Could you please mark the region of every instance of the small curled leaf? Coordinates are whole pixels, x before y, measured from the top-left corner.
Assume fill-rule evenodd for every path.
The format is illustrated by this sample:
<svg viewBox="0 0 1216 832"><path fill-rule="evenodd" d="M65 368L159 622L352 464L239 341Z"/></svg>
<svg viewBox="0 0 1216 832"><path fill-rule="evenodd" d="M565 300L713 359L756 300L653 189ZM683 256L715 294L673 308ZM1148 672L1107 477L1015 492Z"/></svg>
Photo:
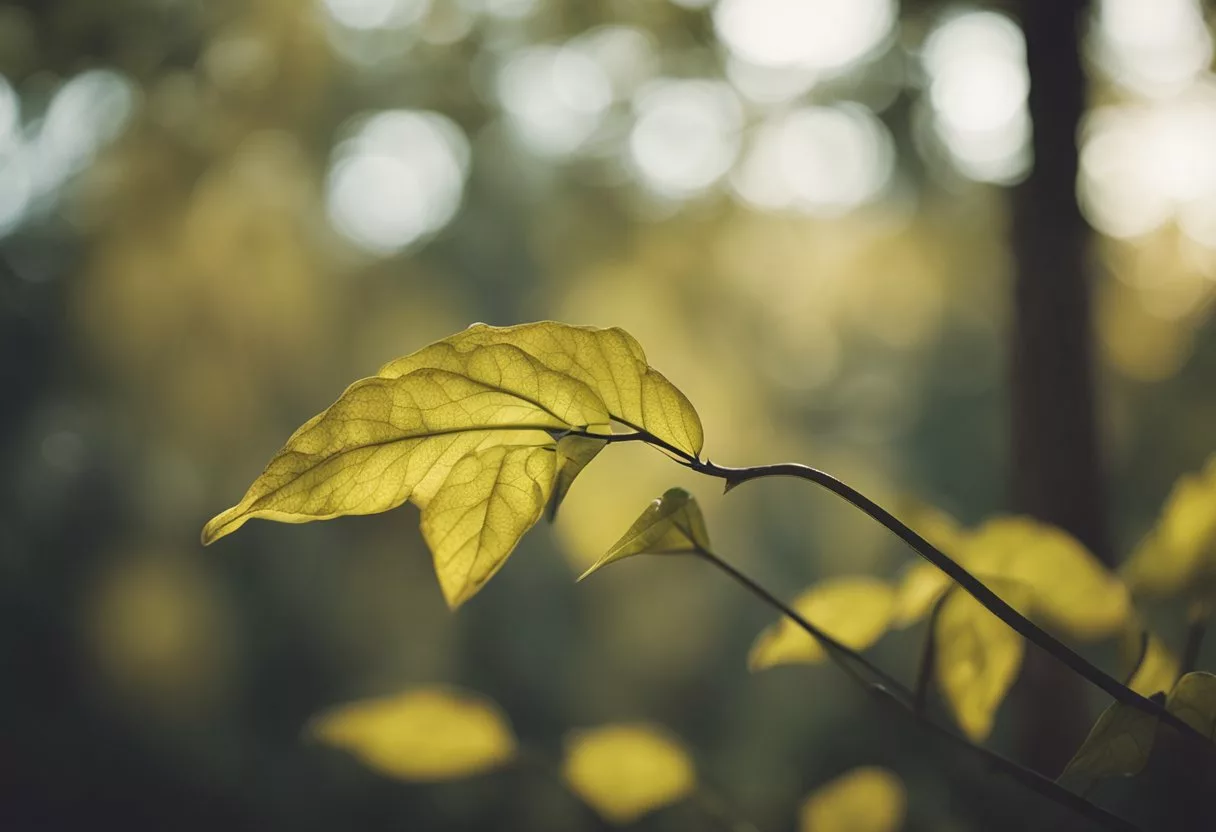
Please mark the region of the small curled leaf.
<svg viewBox="0 0 1216 832"><path fill-rule="evenodd" d="M706 552L710 551L710 543L703 516L695 500L690 493L680 488L671 488L651 503L616 544L579 577L580 581L610 563L638 554L672 554Z"/></svg>
<svg viewBox="0 0 1216 832"><path fill-rule="evenodd" d="M515 757L516 743L509 725L497 706L485 698L469 693L445 688L423 687L390 697L357 701L336 707L317 716L311 722L306 732L317 741L349 752L370 768L380 773L407 781L430 782L462 778L498 767Z"/></svg>
<svg viewBox="0 0 1216 832"><path fill-rule="evenodd" d="M557 443L557 477L550 502L550 521L554 520L561 504L576 478L582 471L607 445L607 440L578 435L568 435L560 438ZM595 433L611 433L610 425L601 426L589 426L589 431Z"/></svg>
<svg viewBox="0 0 1216 832"><path fill-rule="evenodd" d="M572 733L567 740L562 774L569 788L606 820L615 824L628 824L648 813L681 800L696 788L696 774L691 760L680 742L666 732L656 727L642 724L620 724Z"/></svg>
<svg viewBox="0 0 1216 832"><path fill-rule="evenodd" d="M853 770L831 781L814 792L801 806L799 832L895 832L902 824L906 813L907 793L901 779L891 771L878 767L861 767Z"/></svg>
<svg viewBox="0 0 1216 832"><path fill-rule="evenodd" d="M1204 736L1216 741L1216 675L1196 670L1181 677L1169 695L1166 704L1166 709Z"/></svg>
<svg viewBox="0 0 1216 832"><path fill-rule="evenodd" d="M795 611L809 622L850 649L863 650L873 645L887 630L893 613L895 598L894 590L883 581L866 576L852 576L826 580L810 588L795 599L791 605ZM822 645L791 619L784 618L759 634L751 649L748 658L749 668L754 671L788 663L816 663L824 660L828 655Z"/></svg>
<svg viewBox="0 0 1216 832"><path fill-rule="evenodd" d="M1080 793L1087 791L1098 779L1119 776L1132 776L1139 773L1147 765L1156 736L1157 718L1135 708L1116 702L1103 711L1087 737L1059 778L1060 784Z"/></svg>

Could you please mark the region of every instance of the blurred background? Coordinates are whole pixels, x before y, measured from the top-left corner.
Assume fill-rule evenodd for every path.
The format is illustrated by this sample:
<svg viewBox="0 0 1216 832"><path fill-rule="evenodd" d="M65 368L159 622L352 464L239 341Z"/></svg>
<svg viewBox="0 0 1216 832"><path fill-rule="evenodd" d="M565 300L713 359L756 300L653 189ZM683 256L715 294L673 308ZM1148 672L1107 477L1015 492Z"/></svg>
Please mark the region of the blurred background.
<svg viewBox="0 0 1216 832"><path fill-rule="evenodd" d="M556 524L532 530L495 581L455 615L446 610L412 509L301 526L256 523L204 552L197 535L205 519L236 501L289 432L383 362L478 321L503 324L542 319L627 328L702 413L712 460L737 465L794 459L828 469L886 504L913 495L972 523L1002 511L1030 511L1067 526L1111 563L1127 556L1178 475L1203 465L1216 424L1216 99L1210 7L1193 0L1113 0L992 5L873 0L27 0L0 7L0 827L20 831L119 825L129 829L600 829L599 822L550 780L513 770L432 788L393 783L300 738L309 716L336 703L437 681L469 687L498 701L524 743L556 755L566 730L609 721L659 721L689 743L703 778L761 830L791 829L802 796L854 764L889 765L910 786L910 829L985 830L1075 821L864 701L830 666L746 672L746 648L774 616L720 576L683 559L637 559L576 587L573 579L667 486L686 485L702 500L718 550L786 598L824 575L897 573L913 556L854 510L801 482L764 481L724 496L653 451L614 445L577 482ZM1033 500L1072 473L1100 484L1084 518L1050 516L1066 499ZM920 650L918 630L886 637L876 657L907 676ZM1007 703L993 745L1023 759L1024 713ZM644 829L707 828L696 808L674 807L641 822ZM1039 442L1058 413L1073 414L1073 430ZM1034 449L1079 465L1028 464Z"/></svg>

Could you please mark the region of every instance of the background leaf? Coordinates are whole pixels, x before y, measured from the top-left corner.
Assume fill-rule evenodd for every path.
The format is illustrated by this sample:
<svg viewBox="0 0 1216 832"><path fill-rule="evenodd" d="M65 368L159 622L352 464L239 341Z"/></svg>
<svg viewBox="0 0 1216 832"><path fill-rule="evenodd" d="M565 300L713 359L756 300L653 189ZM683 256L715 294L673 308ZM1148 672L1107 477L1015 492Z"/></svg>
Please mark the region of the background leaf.
<svg viewBox="0 0 1216 832"><path fill-rule="evenodd" d="M894 590L883 581L865 575L830 579L820 583L801 594L791 605L800 615L849 648L862 651L875 643L886 631L891 620L895 599ZM828 656L818 641L790 619L784 618L760 634L752 646L748 659L749 668L758 670L782 664L820 662Z"/></svg>
<svg viewBox="0 0 1216 832"><path fill-rule="evenodd" d="M907 796L905 787L899 777L887 769L876 767L861 767L853 770L827 783L806 799L801 808L799 828L802 832L894 832L902 825L906 811Z"/></svg>
<svg viewBox="0 0 1216 832"><path fill-rule="evenodd" d="M710 552L710 543L703 516L695 499L690 493L681 488L671 488L650 504L618 542L581 576L580 580L610 563L633 555L645 553L657 554Z"/></svg>
<svg viewBox="0 0 1216 832"><path fill-rule="evenodd" d="M959 725L972 741L981 741L991 733L996 712L1015 679L1023 658L1025 646L1021 636L963 591L954 591L946 598L936 620L936 661L935 668L938 685Z"/></svg>
<svg viewBox="0 0 1216 832"><path fill-rule="evenodd" d="M1180 666L1178 658L1156 634L1148 632L1145 644L1145 631L1141 629L1138 621L1126 630L1119 643L1120 662L1125 669L1125 676L1130 674L1127 684L1132 690L1144 696L1150 696L1159 692L1167 692L1173 688L1178 677Z"/></svg>
<svg viewBox="0 0 1216 832"><path fill-rule="evenodd" d="M627 824L652 811L680 800L695 790L696 776L693 764L680 742L661 729L643 724L620 724L572 733L567 740L563 776L571 790L608 821L617 824Z"/></svg>
<svg viewBox="0 0 1216 832"><path fill-rule="evenodd" d="M320 742L348 751L369 767L385 775L409 781L435 781L461 778L497 767L511 760L516 752L515 739L505 718L490 700L470 693L446 688L419 688L391 697L363 700L339 706L313 718L307 732Z"/></svg>

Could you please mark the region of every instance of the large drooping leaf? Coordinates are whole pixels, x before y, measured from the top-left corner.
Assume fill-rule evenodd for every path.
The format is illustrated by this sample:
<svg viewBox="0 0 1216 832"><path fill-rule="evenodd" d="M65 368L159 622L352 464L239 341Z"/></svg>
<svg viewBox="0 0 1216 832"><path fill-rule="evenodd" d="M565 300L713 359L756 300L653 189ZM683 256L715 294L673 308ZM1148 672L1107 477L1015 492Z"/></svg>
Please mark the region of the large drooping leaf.
<svg viewBox="0 0 1216 832"><path fill-rule="evenodd" d="M852 576L826 580L814 586L795 599L791 606L802 617L845 646L855 650L863 650L874 644L888 629L894 607L895 592L886 582L866 576ZM790 663L816 663L828 657L819 642L791 619L784 618L760 634L749 651L748 664L753 671Z"/></svg>
<svg viewBox="0 0 1216 832"><path fill-rule="evenodd" d="M320 742L348 751L369 767L388 776L411 781L435 781L459 778L500 766L513 758L516 750L515 740L507 721L493 703L479 696L455 690L428 687L416 689L395 696L354 702L339 706L315 717L309 725L309 734Z"/></svg>
<svg viewBox="0 0 1216 832"><path fill-rule="evenodd" d="M1070 789L1083 793L1099 778L1137 775L1148 763L1156 735L1157 718L1141 710L1116 702L1102 713L1087 737L1059 778L1060 783Z"/></svg>
<svg viewBox="0 0 1216 832"><path fill-rule="evenodd" d="M690 493L681 488L671 488L652 502L616 544L580 576L580 580L612 562L637 554L670 554L710 552L710 543L703 516L695 500Z"/></svg>
<svg viewBox="0 0 1216 832"><path fill-rule="evenodd" d="M901 827L906 811L907 796L905 787L899 777L887 769L876 767L861 767L853 770L833 780L815 791L802 805L799 820L799 832L894 832Z"/></svg>
<svg viewBox="0 0 1216 832"><path fill-rule="evenodd" d="M704 437L700 420L688 399L660 373L648 365L644 351L634 338L619 328L580 327L547 321L500 328L478 324L412 354L388 363L378 373L385 377L398 377L422 367L460 365L464 354L489 345L507 344L526 353L554 372L582 382L601 399L612 419L634 429L644 430L659 439L692 456L700 455Z"/></svg>
<svg viewBox="0 0 1216 832"><path fill-rule="evenodd" d="M495 345L462 357L465 376L443 369L425 368L397 378L374 377L354 383L332 406L296 431L237 505L214 518L203 529L204 544L224 537L253 517L298 522L385 511L409 500L423 508L423 531L433 551L445 596L453 607L472 595L502 563L525 531L538 519L553 489L556 466L555 434L608 421L601 401L583 383L548 369L522 351L508 345Z"/></svg>
<svg viewBox="0 0 1216 832"><path fill-rule="evenodd" d="M1182 676L1169 694L1166 704L1167 710L1189 725L1204 736L1216 741L1216 675L1207 672L1195 671Z"/></svg>
<svg viewBox="0 0 1216 832"><path fill-rule="evenodd" d="M1216 580L1216 456L1212 456L1202 473L1183 476L1175 485L1166 501L1156 524L1129 559L1122 566L1120 571L1132 591L1138 595L1161 597L1173 596L1187 590L1210 591Z"/></svg>
<svg viewBox="0 0 1216 832"><path fill-rule="evenodd" d="M608 821L615 824L628 824L650 812L676 802L691 793L696 787L695 769L687 753L677 740L659 728L640 724L622 724L575 732L568 738L562 773L569 788Z"/></svg>
<svg viewBox="0 0 1216 832"><path fill-rule="evenodd" d="M983 740L990 734L997 710L1011 686L1021 665L1025 649L1022 637L968 594L955 589L944 601L936 619L935 638L935 673L938 685L958 724L973 741ZM1004 597L1015 597L1018 591L1005 589Z"/></svg>

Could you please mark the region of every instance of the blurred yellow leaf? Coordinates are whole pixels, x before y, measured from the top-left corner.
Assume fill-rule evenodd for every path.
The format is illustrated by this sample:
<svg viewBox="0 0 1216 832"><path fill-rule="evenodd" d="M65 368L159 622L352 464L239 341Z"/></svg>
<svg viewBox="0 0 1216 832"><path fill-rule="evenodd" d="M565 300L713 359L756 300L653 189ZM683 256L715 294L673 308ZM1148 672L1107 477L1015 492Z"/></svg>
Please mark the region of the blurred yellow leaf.
<svg viewBox="0 0 1216 832"><path fill-rule="evenodd" d="M1015 679L1023 658L1025 647L1021 636L963 591L954 591L945 600L936 621L936 676L939 687L962 729L974 741L983 740L990 734L997 710Z"/></svg>
<svg viewBox="0 0 1216 832"><path fill-rule="evenodd" d="M1200 588L1216 579L1216 456L1212 456L1201 474L1183 476L1175 485L1166 501L1156 524L1129 559L1121 566L1120 572L1133 592L1139 595L1165 597Z"/></svg>
<svg viewBox="0 0 1216 832"><path fill-rule="evenodd" d="M1157 635L1142 630L1137 621L1135 626L1128 627L1120 640L1119 651L1121 664L1130 675L1127 686L1137 693L1147 697L1155 693L1169 691L1177 680L1180 667L1180 661Z"/></svg>
<svg viewBox="0 0 1216 832"><path fill-rule="evenodd" d="M650 504L618 542L581 576L580 581L609 563L634 555L645 553L655 554L708 552L710 548L709 538L702 514L697 503L690 493L681 488L671 488Z"/></svg>
<svg viewBox="0 0 1216 832"><path fill-rule="evenodd" d="M877 767L862 767L849 772L835 779L814 792L801 806L799 829L803 832L893 832L902 826L906 810L906 789L898 776L888 770Z"/></svg>
<svg viewBox="0 0 1216 832"><path fill-rule="evenodd" d="M617 824L627 824L652 811L678 801L693 791L696 785L695 767L680 743L659 728L638 724L622 724L575 732L568 739L562 774L570 789L608 821Z"/></svg>
<svg viewBox="0 0 1216 832"><path fill-rule="evenodd" d="M1156 736L1157 718L1140 710L1115 702L1102 713L1081 746L1060 776L1059 782L1068 788L1084 793L1097 779L1118 776L1131 776L1140 772L1148 762Z"/></svg>
<svg viewBox="0 0 1216 832"><path fill-rule="evenodd" d="M1169 694L1166 705L1168 711L1173 714L1203 735L1216 740L1216 675L1207 672L1195 671L1182 676Z"/></svg>
<svg viewBox="0 0 1216 832"><path fill-rule="evenodd" d="M515 739L506 719L491 701L470 693L441 688L419 688L392 697L364 700L339 706L315 717L308 727L309 734L321 742L350 752L364 764L382 774L409 781L438 781L465 777L497 767L511 760L516 754Z"/></svg>
<svg viewBox="0 0 1216 832"><path fill-rule="evenodd" d="M521 350L550 370L583 383L602 401L613 419L631 428L641 429L693 456L700 454L704 437L700 420L688 399L660 373L648 365L644 351L634 338L620 328L581 327L547 321L500 328L478 324L413 354L388 363L378 373L385 377L401 376L422 367L439 366L438 360L458 362L460 354L488 346L506 344Z"/></svg>
<svg viewBox="0 0 1216 832"><path fill-rule="evenodd" d="M948 576L935 566L926 562L917 562L910 565L904 572L897 586L892 625L903 629L917 622L927 615L937 601L949 588L952 582Z"/></svg>
<svg viewBox="0 0 1216 832"><path fill-rule="evenodd" d="M821 582L800 595L791 605L802 617L851 649L864 650L876 642L888 629L894 607L895 592L886 582L866 576L855 576L831 579ZM791 619L784 618L760 634L749 652L748 663L752 671L789 663L814 663L824 660L827 655L822 646Z"/></svg>
<svg viewBox="0 0 1216 832"><path fill-rule="evenodd" d="M548 500L554 479L556 457L551 447L510 447L498 445L467 456L457 463L434 498L422 510L420 528L432 553L441 588L449 605L454 608L477 592L501 567L521 536L537 522Z"/></svg>
<svg viewBox="0 0 1216 832"><path fill-rule="evenodd" d="M1076 638L1096 639L1118 632L1126 621L1131 609L1127 590L1123 583L1077 541L1062 530L1022 517L1009 517L990 520L977 529L967 540L961 560L968 569L983 579L998 579L1002 585L1028 587L1032 594L1027 600L1033 612Z"/></svg>

